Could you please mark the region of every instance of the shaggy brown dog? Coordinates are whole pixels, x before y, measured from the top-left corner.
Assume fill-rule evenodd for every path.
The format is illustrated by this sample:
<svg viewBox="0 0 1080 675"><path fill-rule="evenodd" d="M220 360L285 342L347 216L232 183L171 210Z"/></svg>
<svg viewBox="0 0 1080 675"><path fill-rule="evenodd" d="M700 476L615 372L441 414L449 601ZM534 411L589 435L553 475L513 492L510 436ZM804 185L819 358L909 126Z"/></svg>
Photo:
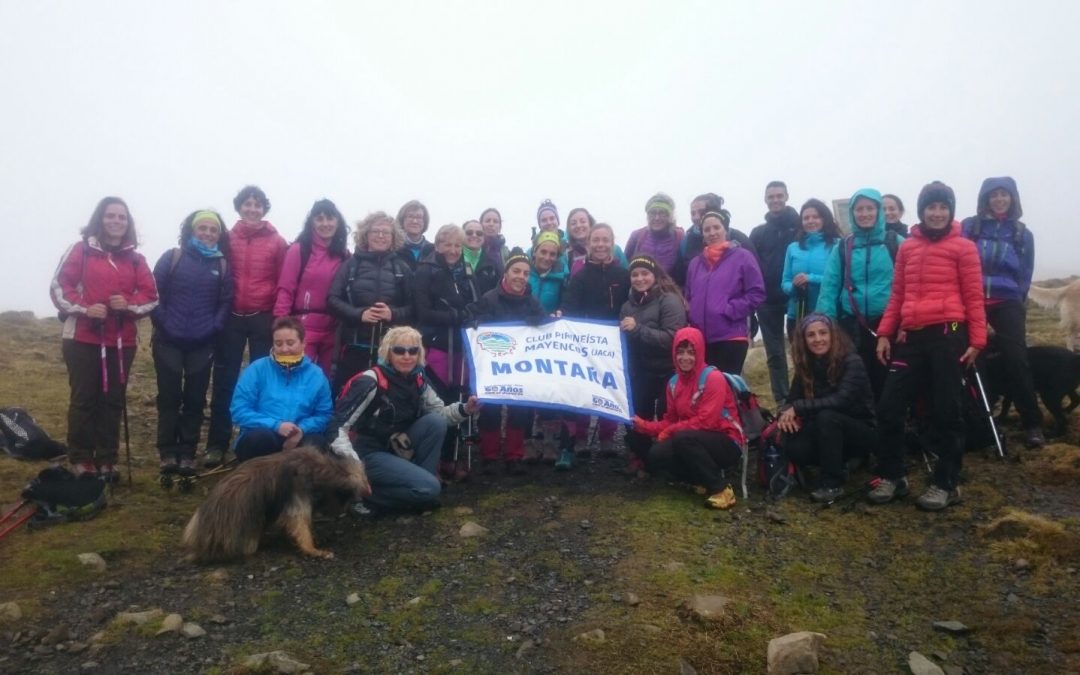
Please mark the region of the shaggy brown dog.
<svg viewBox="0 0 1080 675"><path fill-rule="evenodd" d="M313 509L322 504L335 503L340 507L343 503L369 496L371 489L362 463L324 453L313 447L302 447L247 461L216 485L185 527L181 542L189 552L189 559L199 562L225 561L252 555L257 549L263 532L270 526L280 525L303 554L332 559L333 553L315 548L311 527Z"/></svg>
<svg viewBox="0 0 1080 675"><path fill-rule="evenodd" d="M1033 285L1029 289L1029 297L1037 304L1046 309L1059 311L1060 326L1065 332L1066 348L1072 351L1076 351L1077 339L1080 334L1080 280L1071 283L1064 287L1049 289Z"/></svg>

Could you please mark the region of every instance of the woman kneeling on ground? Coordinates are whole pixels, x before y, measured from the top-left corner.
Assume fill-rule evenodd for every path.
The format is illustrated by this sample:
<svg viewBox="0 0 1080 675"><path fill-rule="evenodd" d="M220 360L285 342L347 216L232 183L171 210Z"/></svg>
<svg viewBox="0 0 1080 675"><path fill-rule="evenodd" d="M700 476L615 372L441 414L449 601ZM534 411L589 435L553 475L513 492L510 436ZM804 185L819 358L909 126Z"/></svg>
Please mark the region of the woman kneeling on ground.
<svg viewBox="0 0 1080 675"><path fill-rule="evenodd" d="M800 467L815 464L821 467L819 487L810 494L814 502L830 502L841 496L846 478L845 460L865 455L868 449L877 447L877 438L873 394L865 367L844 333L838 330L833 320L824 314L813 313L804 317L799 323L793 346L794 377L790 389L788 404L781 408L777 425L787 436L783 446L787 457Z"/></svg>
<svg viewBox="0 0 1080 675"><path fill-rule="evenodd" d="M987 336L980 261L975 244L961 236L961 225L954 221L955 199L952 189L938 181L925 186L918 196L919 223L911 229L912 236L899 247L890 298L878 328L877 358L890 366L878 409L882 441L879 470L881 479L867 499L880 505L908 493L903 436L906 413L913 399L921 393L929 404L929 445L938 457L929 488L916 501L921 509L939 511L961 500L958 484L964 446L964 423L962 415L963 375L986 344Z"/></svg>
<svg viewBox="0 0 1080 675"><path fill-rule="evenodd" d="M330 428L336 436L331 445L334 452L340 455L358 454L365 464L372 492L366 502L380 510L426 510L440 506L441 485L436 475L444 438L450 425L457 425L480 408L475 397L470 397L467 402L445 405L424 377L425 356L420 333L412 327L402 326L389 329L380 344L377 364L349 380L336 404L336 410Z"/></svg>
<svg viewBox="0 0 1080 675"><path fill-rule="evenodd" d="M272 332L272 346L270 355L254 361L242 373L232 398L230 414L241 430L234 451L238 460L242 461L306 445L324 446L327 424L334 409L328 381L320 368L305 355L305 329L300 320L293 317L280 317L274 321Z"/></svg>
<svg viewBox="0 0 1080 675"><path fill-rule="evenodd" d="M704 486L707 496L706 507L726 509L735 503L734 492L721 473L740 463L744 437L737 423L738 417L735 398L722 372L712 367L706 374L705 339L699 329L687 327L676 332L673 343L673 359L676 373L672 384L667 387L666 412L659 421L648 421L636 416L633 421L634 431L656 438L657 442L650 448L646 464L651 474L667 469L679 479L696 486Z"/></svg>

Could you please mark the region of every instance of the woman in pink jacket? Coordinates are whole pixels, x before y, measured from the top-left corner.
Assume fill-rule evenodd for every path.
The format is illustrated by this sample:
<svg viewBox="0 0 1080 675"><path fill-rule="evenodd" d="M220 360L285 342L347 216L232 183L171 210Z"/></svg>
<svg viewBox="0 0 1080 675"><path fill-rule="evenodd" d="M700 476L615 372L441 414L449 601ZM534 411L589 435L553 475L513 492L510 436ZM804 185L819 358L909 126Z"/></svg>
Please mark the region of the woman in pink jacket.
<svg viewBox="0 0 1080 675"><path fill-rule="evenodd" d="M348 258L346 221L334 203L327 198L315 202L307 216L302 232L288 249L278 281L273 317L294 316L300 319L305 329L305 354L330 377L337 322L327 311L327 298L330 285L340 265Z"/></svg>

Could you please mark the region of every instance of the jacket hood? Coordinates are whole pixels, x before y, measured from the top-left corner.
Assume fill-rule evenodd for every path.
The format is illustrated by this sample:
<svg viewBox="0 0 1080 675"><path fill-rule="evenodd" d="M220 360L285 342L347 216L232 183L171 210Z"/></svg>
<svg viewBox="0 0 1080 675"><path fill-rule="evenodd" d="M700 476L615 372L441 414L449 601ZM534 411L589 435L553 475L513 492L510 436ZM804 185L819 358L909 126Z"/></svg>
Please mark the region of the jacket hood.
<svg viewBox="0 0 1080 675"><path fill-rule="evenodd" d="M672 343L672 361L674 368L680 379L691 379L696 382L701 372L705 367L705 338L699 329L690 326L677 330ZM678 345L687 340L693 346L696 359L694 369L689 373L685 373L679 370L676 357Z"/></svg>
<svg viewBox="0 0 1080 675"><path fill-rule="evenodd" d="M871 238L878 239L882 238L885 234L886 228L882 196L878 190L871 188L863 188L856 191L851 197L849 201L848 210L850 230L853 234L866 236L867 233ZM869 199L876 203L878 207L877 219L873 226L868 232L857 225L855 218L854 209L856 202L859 198L864 198Z"/></svg>
<svg viewBox="0 0 1080 675"><path fill-rule="evenodd" d="M989 195L996 189L1002 188L1009 192L1012 199L1009 211L1006 218L1010 220L1019 219L1023 214L1017 186L1015 180L1009 176L985 178L979 191L977 212L980 218L993 218L989 205Z"/></svg>

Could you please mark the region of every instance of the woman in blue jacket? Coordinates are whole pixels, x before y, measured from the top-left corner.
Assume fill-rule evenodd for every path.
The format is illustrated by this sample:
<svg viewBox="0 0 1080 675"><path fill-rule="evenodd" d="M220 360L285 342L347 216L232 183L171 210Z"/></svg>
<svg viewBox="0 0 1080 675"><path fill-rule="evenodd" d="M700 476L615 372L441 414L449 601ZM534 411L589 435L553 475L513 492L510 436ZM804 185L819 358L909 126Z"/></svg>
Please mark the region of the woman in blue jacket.
<svg viewBox="0 0 1080 675"><path fill-rule="evenodd" d="M201 429L214 360L215 340L224 327L233 299L233 280L227 266L228 234L218 213L207 209L190 213L181 225L177 248L164 252L153 271L159 294L159 303L151 313L153 327L152 352L157 384L157 442L162 474L194 475L196 471L194 457Z"/></svg>
<svg viewBox="0 0 1080 675"><path fill-rule="evenodd" d="M882 197L877 189L863 188L854 193L849 202L849 217L853 231L835 246L829 256L823 276L817 304L816 311L838 320L841 327L852 341L869 374L875 399L880 399L887 369L876 357L876 331L891 293L894 262L902 237L886 229Z"/></svg>
<svg viewBox="0 0 1080 675"><path fill-rule="evenodd" d="M567 276L565 258L562 254L562 246L557 233L544 231L537 234L529 254L532 260L532 267L529 280L530 292L540 303L545 312L549 314L553 313L560 307Z"/></svg>
<svg viewBox="0 0 1080 675"><path fill-rule="evenodd" d="M817 304L823 274L830 252L840 237L840 233L830 210L823 202L817 199L810 199L802 207L800 213L800 225L796 233L796 240L787 247L781 282L782 289L789 297L787 313L787 335L794 341L796 323L805 315L813 312Z"/></svg>
<svg viewBox="0 0 1080 675"><path fill-rule="evenodd" d="M238 460L242 461L305 445L325 446L325 431L334 410L329 382L320 368L304 355L304 326L297 318L280 316L273 324L271 355L254 361L243 371L233 395L230 411L235 424L241 429L234 452Z"/></svg>

